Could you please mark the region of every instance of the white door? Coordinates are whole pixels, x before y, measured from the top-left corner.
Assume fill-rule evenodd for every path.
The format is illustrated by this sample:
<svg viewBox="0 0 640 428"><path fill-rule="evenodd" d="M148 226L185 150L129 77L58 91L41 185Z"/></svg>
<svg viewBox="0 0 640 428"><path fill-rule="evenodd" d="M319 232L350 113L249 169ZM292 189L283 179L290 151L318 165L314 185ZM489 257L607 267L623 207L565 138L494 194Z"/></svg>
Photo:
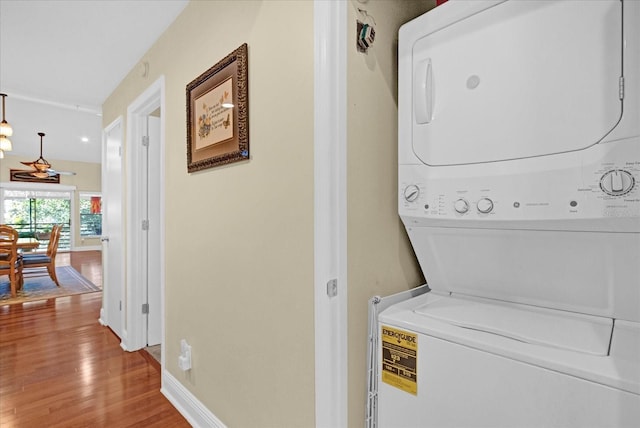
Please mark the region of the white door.
<svg viewBox="0 0 640 428"><path fill-rule="evenodd" d="M161 344L163 332L163 285L164 281L163 250L163 184L163 149L164 145L162 115L164 100L164 79L161 77L144 92L128 107L127 124L127 222L127 263L126 268L127 294L127 340L123 346L129 350L137 350L149 345Z"/></svg>
<svg viewBox="0 0 640 428"><path fill-rule="evenodd" d="M162 331L161 305L160 244L160 179L160 131L160 111L159 109L147 118L148 143L147 147L147 169L146 192L147 210L146 217L150 223L147 233L147 301L149 309L147 316L147 346L161 344Z"/></svg>
<svg viewBox="0 0 640 428"><path fill-rule="evenodd" d="M103 276L103 300L102 323L108 325L121 339L123 336L123 307L124 261L122 228L123 224L122 207L122 140L123 136L121 119L119 119L104 130L102 174L103 234L102 240Z"/></svg>

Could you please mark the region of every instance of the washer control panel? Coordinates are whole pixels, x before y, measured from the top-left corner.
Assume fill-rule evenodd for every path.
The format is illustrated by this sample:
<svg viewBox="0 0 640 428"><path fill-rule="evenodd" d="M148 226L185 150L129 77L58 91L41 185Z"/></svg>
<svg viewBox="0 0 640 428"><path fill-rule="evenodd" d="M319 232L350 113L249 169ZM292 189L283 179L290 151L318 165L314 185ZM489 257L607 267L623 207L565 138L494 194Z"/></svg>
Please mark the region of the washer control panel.
<svg viewBox="0 0 640 428"><path fill-rule="evenodd" d="M636 180L634 176L630 171L623 169L613 169L604 173L600 180L600 187L602 191L611 196L621 196L630 192L634 189Z"/></svg>
<svg viewBox="0 0 640 428"><path fill-rule="evenodd" d="M489 198L484 197L486 198L482 198L476 203L477 209L480 213L486 214L490 213L493 209L493 201Z"/></svg>
<svg viewBox="0 0 640 428"><path fill-rule="evenodd" d="M640 138L633 138L625 142L609 143L588 153L568 154L564 158L529 160L508 165L490 165L442 168L423 165L399 165L400 190L399 211L402 216L427 219L463 219L483 221L498 220L526 220L530 221L640 217Z"/></svg>
<svg viewBox="0 0 640 428"><path fill-rule="evenodd" d="M468 212L469 210L469 204L467 200L461 198L461 199L456 200L454 203L454 208L456 212L460 214L464 214Z"/></svg>
<svg viewBox="0 0 640 428"><path fill-rule="evenodd" d="M404 190L404 195L405 201L409 202L413 202L417 200L420 195L420 188L416 185L408 185Z"/></svg>

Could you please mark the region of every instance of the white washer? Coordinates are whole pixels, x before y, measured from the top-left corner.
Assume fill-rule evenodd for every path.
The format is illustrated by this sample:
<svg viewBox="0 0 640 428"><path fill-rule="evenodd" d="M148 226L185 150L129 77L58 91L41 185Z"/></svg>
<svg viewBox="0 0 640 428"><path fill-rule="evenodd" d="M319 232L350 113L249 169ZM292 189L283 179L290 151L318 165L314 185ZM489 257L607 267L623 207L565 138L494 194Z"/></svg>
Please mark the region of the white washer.
<svg viewBox="0 0 640 428"><path fill-rule="evenodd" d="M379 315L378 426L385 427L606 427L640 427L640 1L461 1L451 0L400 28L399 59L399 211L431 291L385 310Z"/></svg>

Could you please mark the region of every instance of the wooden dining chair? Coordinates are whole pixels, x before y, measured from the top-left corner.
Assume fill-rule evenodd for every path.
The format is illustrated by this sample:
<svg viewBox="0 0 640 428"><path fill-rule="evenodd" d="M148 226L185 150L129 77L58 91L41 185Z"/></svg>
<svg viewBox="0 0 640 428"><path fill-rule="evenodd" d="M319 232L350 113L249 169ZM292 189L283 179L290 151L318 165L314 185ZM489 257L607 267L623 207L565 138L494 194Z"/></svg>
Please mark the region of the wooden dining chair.
<svg viewBox="0 0 640 428"><path fill-rule="evenodd" d="M23 271L29 272L28 271L33 268L46 268L50 277L54 281L57 286L60 286L56 274L55 260L57 252L62 225L54 225L51 232L48 246L45 254L40 253L26 253L22 255Z"/></svg>
<svg viewBox="0 0 640 428"><path fill-rule="evenodd" d="M19 234L15 229L7 225L0 225L0 275L8 275L10 280L11 296L16 297L17 290L21 289L23 283L22 264L22 257L17 250L17 242Z"/></svg>

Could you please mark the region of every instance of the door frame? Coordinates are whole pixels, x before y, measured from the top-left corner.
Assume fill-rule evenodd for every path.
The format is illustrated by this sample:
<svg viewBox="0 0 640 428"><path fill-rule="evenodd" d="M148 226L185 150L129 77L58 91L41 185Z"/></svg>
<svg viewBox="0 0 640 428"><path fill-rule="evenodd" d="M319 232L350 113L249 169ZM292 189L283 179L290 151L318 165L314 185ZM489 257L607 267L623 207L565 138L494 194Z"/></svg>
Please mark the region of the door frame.
<svg viewBox="0 0 640 428"><path fill-rule="evenodd" d="M322 0L314 0L314 7L314 281L315 337L315 427L348 427L348 372L347 333L348 329L347 300L347 125L346 77L347 73L347 9L349 2L329 2ZM332 298L328 294L329 283L336 279L337 293Z"/></svg>
<svg viewBox="0 0 640 428"><path fill-rule="evenodd" d="M104 248L109 245L101 237L102 271L103 287L102 306L99 321L102 325L109 326L112 324L110 319L111 309L109 306L109 298L113 286L119 283L121 300L126 304L124 293L125 277L123 268L119 279L111 280L108 275L108 263L113 263L108 258L108 252ZM123 117L121 115L102 130L102 157L101 180L101 193L103 198L109 191L106 163L108 158L107 155L107 141L111 131L120 125L120 146L122 151L123 146L124 128ZM126 336L126 327L124 321L124 311L119 310L120 318L119 323L120 327L121 343L124 343ZM103 233L105 223L107 226L107 232L109 232L108 214L103 209ZM124 193L121 188L120 197L120 209L122 214L124 208ZM120 260L114 261L121 266L125 266L125 255L123 251ZM120 223L120 236L124 239L124 224ZM121 155L120 160L120 170L123 171L123 158Z"/></svg>
<svg viewBox="0 0 640 428"><path fill-rule="evenodd" d="M160 237L160 264L156 268L160 269L160 280L161 306L160 310L161 326L161 355L165 355L164 345L165 339L164 310L165 276L164 264L165 256L165 203L164 199L165 189L165 107L165 78L161 76L130 104L127 110L126 171L127 207L126 222L127 226L126 245L126 291L127 339L122 348L131 351L142 349L146 344L146 317L142 312L142 305L148 300L146 287L139 286L145 276L141 268L141 257L144 235L142 229L143 209L134 197L142 191L142 169L137 167L143 157L142 137L146 135L146 117L159 108L161 109L160 128L160 180L158 184L160 203L159 229Z"/></svg>

